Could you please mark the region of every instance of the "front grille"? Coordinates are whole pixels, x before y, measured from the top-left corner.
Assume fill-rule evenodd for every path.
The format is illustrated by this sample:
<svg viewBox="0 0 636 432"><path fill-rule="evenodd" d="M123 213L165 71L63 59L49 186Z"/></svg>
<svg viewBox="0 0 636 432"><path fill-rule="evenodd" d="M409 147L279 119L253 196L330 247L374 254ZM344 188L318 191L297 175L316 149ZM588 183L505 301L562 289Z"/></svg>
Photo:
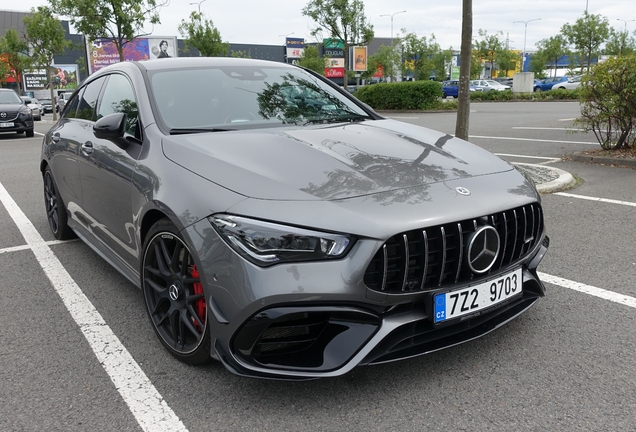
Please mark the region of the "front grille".
<svg viewBox="0 0 636 432"><path fill-rule="evenodd" d="M0 111L0 122L2 122L13 121L17 119L18 115L18 111ZM3 114L5 115L3 117L2 113Z"/></svg>
<svg viewBox="0 0 636 432"><path fill-rule="evenodd" d="M486 278L490 274L521 260L531 251L540 240L543 229L543 217L541 207L537 202L506 211L473 219L401 233L390 238L376 254L365 272L364 279L366 286L373 290L389 293L419 292ZM498 257L488 272L478 275L473 273L465 261L465 251L468 239L480 226L489 225L497 230L500 240L500 248Z"/></svg>

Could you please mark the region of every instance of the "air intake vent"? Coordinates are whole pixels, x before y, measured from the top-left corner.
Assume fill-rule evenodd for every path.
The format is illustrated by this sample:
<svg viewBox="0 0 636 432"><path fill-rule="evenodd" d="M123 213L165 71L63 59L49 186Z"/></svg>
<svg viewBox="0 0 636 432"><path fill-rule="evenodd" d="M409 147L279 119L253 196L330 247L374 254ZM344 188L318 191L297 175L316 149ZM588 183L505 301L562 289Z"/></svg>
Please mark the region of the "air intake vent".
<svg viewBox="0 0 636 432"><path fill-rule="evenodd" d="M367 287L377 291L391 293L419 292L473 280L487 278L489 274L523 259L535 246L541 238L543 230L543 219L542 210L539 204L534 203L525 206L490 215L486 215L479 218L401 233L390 238L377 253L365 272L364 281ZM486 225L494 227L499 235L500 244L498 256L489 271L481 274L474 274L466 263L466 248L471 235L481 227Z"/></svg>

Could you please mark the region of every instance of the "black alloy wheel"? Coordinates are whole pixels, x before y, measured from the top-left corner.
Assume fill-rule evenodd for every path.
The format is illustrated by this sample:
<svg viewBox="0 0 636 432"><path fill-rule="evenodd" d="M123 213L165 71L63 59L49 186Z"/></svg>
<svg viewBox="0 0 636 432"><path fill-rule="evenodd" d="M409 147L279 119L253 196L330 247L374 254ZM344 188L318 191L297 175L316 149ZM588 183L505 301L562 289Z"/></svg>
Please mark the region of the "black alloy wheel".
<svg viewBox="0 0 636 432"><path fill-rule="evenodd" d="M157 335L162 343L174 357L188 364L202 364L210 359L210 339L207 321L207 309L201 281L197 267L188 248L171 222L164 219L156 223L148 233L144 251L141 273L141 283L148 314Z"/></svg>
<svg viewBox="0 0 636 432"><path fill-rule="evenodd" d="M67 225L68 217L67 212L56 185L50 167L46 166L43 177L44 185L44 197L46 213L49 226L55 238L59 240L65 240L75 238L76 236L72 229Z"/></svg>

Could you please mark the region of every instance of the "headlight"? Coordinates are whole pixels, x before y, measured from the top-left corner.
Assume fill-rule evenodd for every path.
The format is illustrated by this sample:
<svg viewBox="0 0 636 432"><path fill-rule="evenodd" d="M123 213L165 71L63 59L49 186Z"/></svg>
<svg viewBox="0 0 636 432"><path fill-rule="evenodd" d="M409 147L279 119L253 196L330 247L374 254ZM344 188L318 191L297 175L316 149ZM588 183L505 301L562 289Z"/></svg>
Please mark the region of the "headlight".
<svg viewBox="0 0 636 432"><path fill-rule="evenodd" d="M328 259L337 259L343 257L353 243L353 239L349 235L320 232L232 215L219 214L210 217L209 220L212 224L233 249L250 261L260 266L267 266L285 262L310 261Z"/></svg>
<svg viewBox="0 0 636 432"><path fill-rule="evenodd" d="M19 113L21 117L30 117L32 114L31 110L29 107L25 106L21 108L20 107Z"/></svg>

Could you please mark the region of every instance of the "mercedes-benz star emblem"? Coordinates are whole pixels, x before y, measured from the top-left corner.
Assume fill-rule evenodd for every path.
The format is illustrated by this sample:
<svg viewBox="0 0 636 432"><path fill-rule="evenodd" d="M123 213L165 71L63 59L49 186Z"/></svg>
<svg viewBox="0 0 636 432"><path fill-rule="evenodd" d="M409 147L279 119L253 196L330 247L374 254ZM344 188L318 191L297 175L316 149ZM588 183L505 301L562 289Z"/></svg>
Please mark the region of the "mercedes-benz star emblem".
<svg viewBox="0 0 636 432"><path fill-rule="evenodd" d="M461 195L467 196L471 194L470 190L467 189L463 187L456 187L455 190Z"/></svg>
<svg viewBox="0 0 636 432"><path fill-rule="evenodd" d="M172 284L169 288L169 296L171 300L175 301L179 299L180 295L180 290L178 286L176 284Z"/></svg>
<svg viewBox="0 0 636 432"><path fill-rule="evenodd" d="M491 226L482 226L473 233L468 244L467 258L470 269L475 273L482 274L488 271L494 264L498 256L500 247L500 240L498 232Z"/></svg>

